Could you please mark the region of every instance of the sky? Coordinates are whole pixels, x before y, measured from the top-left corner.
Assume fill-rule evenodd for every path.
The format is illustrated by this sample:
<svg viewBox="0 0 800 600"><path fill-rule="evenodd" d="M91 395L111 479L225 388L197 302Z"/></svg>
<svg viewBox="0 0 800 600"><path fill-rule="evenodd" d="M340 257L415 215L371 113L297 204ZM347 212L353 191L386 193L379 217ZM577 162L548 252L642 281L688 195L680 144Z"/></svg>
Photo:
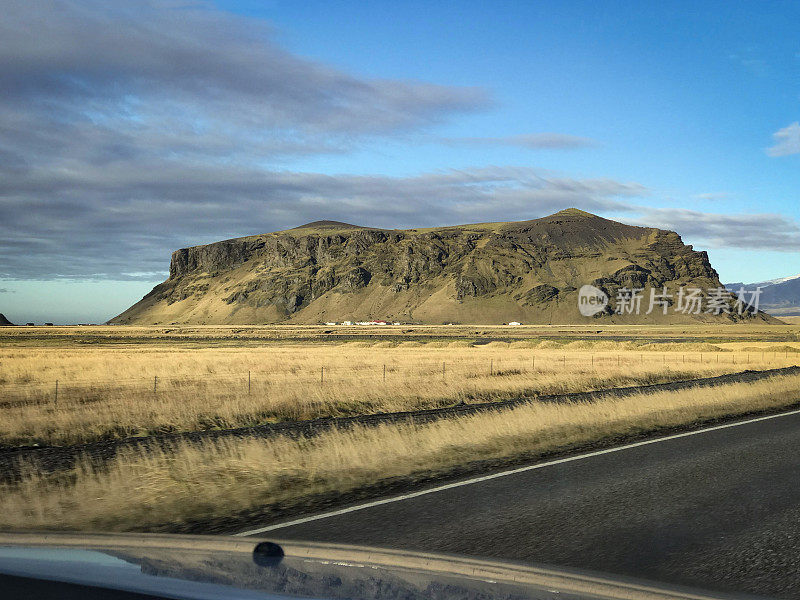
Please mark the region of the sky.
<svg viewBox="0 0 800 600"><path fill-rule="evenodd" d="M0 309L12 322L103 322L127 308L167 276L170 253L178 248L293 227L313 220L332 219L368 226L398 228L531 219L573 206L620 221L675 230L697 249L706 250L724 282L754 282L800 273L800 37L796 33L800 4L793 2L469 2L353 2L134 0L0 0Z"/></svg>

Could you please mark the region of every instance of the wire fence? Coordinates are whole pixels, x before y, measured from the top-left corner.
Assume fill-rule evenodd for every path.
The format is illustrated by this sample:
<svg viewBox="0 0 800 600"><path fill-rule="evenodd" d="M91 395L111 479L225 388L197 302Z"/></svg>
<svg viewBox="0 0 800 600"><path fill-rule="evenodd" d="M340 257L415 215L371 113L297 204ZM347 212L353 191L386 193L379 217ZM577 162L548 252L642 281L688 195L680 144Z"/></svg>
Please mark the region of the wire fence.
<svg viewBox="0 0 800 600"><path fill-rule="evenodd" d="M6 381L0 371L0 408L29 405L69 403L90 404L115 396L132 396L153 399L178 393L210 393L239 396L269 393L271 388L296 385L307 386L321 386L359 382L374 384L397 382L450 382L460 379L473 379L489 377L526 377L563 372L590 372L604 369L621 370L636 366L658 368L696 368L699 364L711 369L717 366L727 371L741 370L757 366L788 366L800 363L800 354L789 352L689 352L648 352L606 353L533 353L514 356L492 356L466 359L374 362L370 363L324 365L299 365L279 370L265 368L234 373L208 374L200 376L170 375L168 371L135 377L119 377L80 379L56 376L24 381Z"/></svg>

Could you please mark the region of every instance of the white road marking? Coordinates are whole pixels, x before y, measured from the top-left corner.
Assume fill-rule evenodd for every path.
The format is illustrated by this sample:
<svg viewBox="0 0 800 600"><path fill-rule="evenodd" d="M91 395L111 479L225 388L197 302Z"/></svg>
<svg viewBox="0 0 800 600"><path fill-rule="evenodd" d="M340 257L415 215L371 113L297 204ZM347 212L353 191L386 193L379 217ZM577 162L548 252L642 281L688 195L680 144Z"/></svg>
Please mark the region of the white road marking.
<svg viewBox="0 0 800 600"><path fill-rule="evenodd" d="M365 503L341 509L241 532L233 535L240 536L251 536L309 522L345 514L382 505L406 500L443 491L520 473L593 457L625 450L719 430L792 415L800 414L800 409L759 417L750 419L652 439L549 461L447 484L411 493Z"/></svg>

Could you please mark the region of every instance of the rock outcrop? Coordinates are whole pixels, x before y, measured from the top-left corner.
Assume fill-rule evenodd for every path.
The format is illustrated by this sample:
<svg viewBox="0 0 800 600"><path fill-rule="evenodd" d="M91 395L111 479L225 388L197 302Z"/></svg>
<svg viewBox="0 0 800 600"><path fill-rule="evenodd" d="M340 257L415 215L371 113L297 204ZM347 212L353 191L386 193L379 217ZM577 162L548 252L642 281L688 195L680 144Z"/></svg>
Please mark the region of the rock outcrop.
<svg viewBox="0 0 800 600"><path fill-rule="evenodd" d="M0 314L0 326L13 326L14 324L9 321L1 312Z"/></svg>
<svg viewBox="0 0 800 600"><path fill-rule="evenodd" d="M323 220L290 230L242 238L177 250L172 256L168 279L111 322L125 324L313 323L331 321L381 319L423 323L586 322L577 309L578 289L590 283L614 298L621 287L655 289L688 285L705 290L721 286L705 252L694 251L675 232L618 223L573 208L530 221L405 230L372 229ZM705 319L738 319L739 315L688 315L655 311L648 315L614 315L613 304L593 318L615 322L660 322Z"/></svg>

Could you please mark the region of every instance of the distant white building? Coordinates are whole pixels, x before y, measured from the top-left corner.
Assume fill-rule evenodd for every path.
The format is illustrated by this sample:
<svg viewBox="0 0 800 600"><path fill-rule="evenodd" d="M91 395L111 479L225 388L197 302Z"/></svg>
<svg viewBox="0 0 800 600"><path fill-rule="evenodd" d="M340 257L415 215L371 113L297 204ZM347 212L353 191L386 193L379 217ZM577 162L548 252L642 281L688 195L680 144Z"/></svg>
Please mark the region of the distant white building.
<svg viewBox="0 0 800 600"><path fill-rule="evenodd" d="M335 326L339 324L336 322L326 322L325 325L330 326Z"/></svg>
<svg viewBox="0 0 800 600"><path fill-rule="evenodd" d="M353 325L353 322L351 321L343 321L341 324L345 326L349 326Z"/></svg>
<svg viewBox="0 0 800 600"><path fill-rule="evenodd" d="M519 322L513 321L508 323L509 326L518 326L523 325Z"/></svg>

